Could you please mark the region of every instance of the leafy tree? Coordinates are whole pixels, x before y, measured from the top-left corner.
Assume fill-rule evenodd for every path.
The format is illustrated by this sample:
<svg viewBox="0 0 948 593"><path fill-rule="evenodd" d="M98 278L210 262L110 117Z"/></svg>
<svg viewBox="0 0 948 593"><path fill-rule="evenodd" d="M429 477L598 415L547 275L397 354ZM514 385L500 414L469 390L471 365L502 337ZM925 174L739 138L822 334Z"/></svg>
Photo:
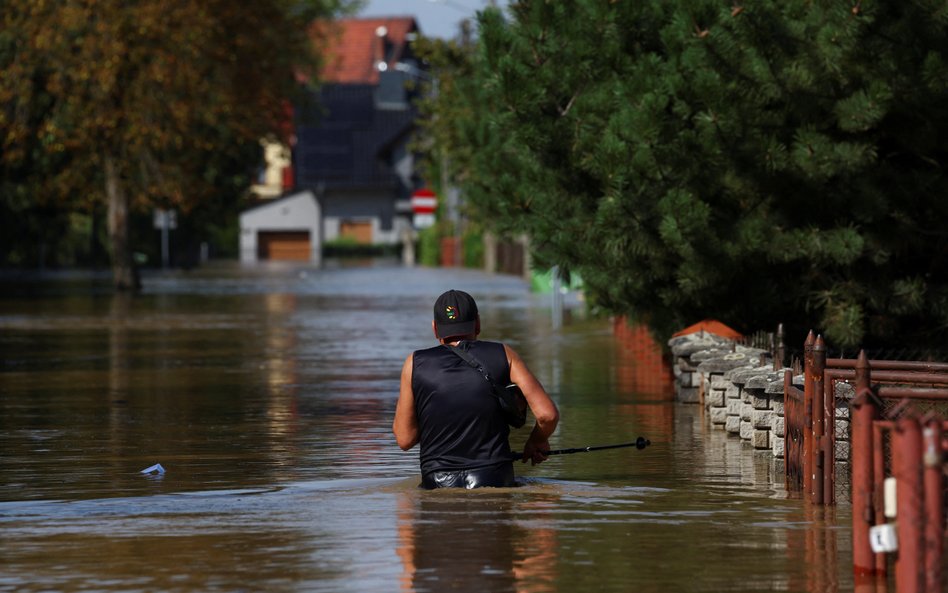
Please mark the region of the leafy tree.
<svg viewBox="0 0 948 593"><path fill-rule="evenodd" d="M330 17L352 4L344 0L267 0L256 2L228 2L221 0L65 0L58 2L8 1L0 18L0 153L8 203L23 200L54 204L63 209L89 208L98 202L106 205L114 280L117 288L134 288L138 283L131 257L130 215L135 208L174 207L186 211L247 184L248 173L260 160L259 141L285 133L290 101L299 98L299 79L317 80L319 53L313 39L315 19Z"/></svg>
<svg viewBox="0 0 948 593"><path fill-rule="evenodd" d="M497 228L530 233L538 260L580 272L596 302L612 312L634 315L663 336L702 317L715 317L746 331L787 323L820 328L838 345L908 342L942 343L948 332L948 205L945 173L948 118L948 11L935 2L917 1L846 4L803 1L737 3L717 1L604 3L593 0L561 3L525 0L512 4L510 21L494 9L481 14L478 46L459 67L466 75L456 87L442 89L436 122L449 128L440 135L462 145L450 158L474 215Z"/></svg>

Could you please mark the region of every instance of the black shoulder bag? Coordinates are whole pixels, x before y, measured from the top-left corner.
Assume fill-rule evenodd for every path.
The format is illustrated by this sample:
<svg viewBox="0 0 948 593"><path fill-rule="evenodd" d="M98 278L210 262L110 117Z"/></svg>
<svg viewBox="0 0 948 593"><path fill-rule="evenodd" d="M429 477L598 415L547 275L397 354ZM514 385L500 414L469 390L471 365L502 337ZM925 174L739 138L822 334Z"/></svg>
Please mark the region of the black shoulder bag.
<svg viewBox="0 0 948 593"><path fill-rule="evenodd" d="M527 404L520 388L515 384L511 384L504 387L497 384L491 377L484 366L474 356L458 347L448 346L448 348L472 367L479 371L489 384L492 393L498 401L503 414L507 423L515 428L520 428L525 424Z"/></svg>

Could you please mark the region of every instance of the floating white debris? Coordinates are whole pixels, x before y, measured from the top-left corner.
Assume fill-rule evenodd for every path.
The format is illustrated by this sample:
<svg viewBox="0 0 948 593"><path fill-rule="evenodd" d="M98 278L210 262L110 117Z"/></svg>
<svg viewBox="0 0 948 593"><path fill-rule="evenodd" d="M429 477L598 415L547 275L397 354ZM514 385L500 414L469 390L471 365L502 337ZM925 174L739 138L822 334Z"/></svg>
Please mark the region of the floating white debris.
<svg viewBox="0 0 948 593"><path fill-rule="evenodd" d="M160 463L149 467L145 469L140 472L141 474L154 475L163 475L165 472L165 470Z"/></svg>

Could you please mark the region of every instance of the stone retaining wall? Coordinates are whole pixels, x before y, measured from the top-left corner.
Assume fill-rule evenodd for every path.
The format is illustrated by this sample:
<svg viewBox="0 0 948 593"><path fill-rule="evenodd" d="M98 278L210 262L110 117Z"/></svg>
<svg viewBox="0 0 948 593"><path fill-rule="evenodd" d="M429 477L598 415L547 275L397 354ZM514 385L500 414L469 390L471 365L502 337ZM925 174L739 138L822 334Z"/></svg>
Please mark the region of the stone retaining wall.
<svg viewBox="0 0 948 593"><path fill-rule="evenodd" d="M725 431L758 450L769 451L776 457L784 457L784 413L783 388L785 369L774 371L768 351L746 347L712 334L698 333L674 338L668 342L673 354L673 367L677 402L704 405L711 426ZM836 407L836 461L849 461L849 401L854 395L853 387L840 381L835 387ZM803 375L795 375L792 380L799 389L803 390Z"/></svg>

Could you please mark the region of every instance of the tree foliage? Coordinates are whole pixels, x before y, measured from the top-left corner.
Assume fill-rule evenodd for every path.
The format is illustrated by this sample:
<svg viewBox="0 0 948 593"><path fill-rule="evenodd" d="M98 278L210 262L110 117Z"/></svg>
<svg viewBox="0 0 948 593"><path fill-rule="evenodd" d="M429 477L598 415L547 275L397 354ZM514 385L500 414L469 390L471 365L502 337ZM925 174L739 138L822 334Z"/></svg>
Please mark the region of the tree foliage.
<svg viewBox="0 0 948 593"><path fill-rule="evenodd" d="M511 4L509 17L494 9L481 13L478 45L457 60L458 84L443 87L430 121L445 128L437 136L450 147L454 178L463 186L472 215L502 231L527 231L540 261L580 272L596 302L610 311L636 316L662 335L709 316L748 331L787 323L802 331L814 326L839 346L879 343L942 343L948 332L948 205L944 167L948 153L948 12L938 3L918 1L843 4L797 0L738 3L709 0L689 2L551 2L524 0Z"/></svg>
<svg viewBox="0 0 948 593"><path fill-rule="evenodd" d="M97 204L108 204L113 264L118 286L131 286L130 239L127 235L129 208L173 207L186 211L247 187L250 173L260 162L259 141L285 133L290 102L296 98L301 76L316 82L320 55L312 37L313 19L329 17L349 4L343 0L267 0L256 2L173 0L64 0L56 2L8 0L0 17L0 161L3 167L4 201L11 210L27 204L54 204L61 209L87 209Z"/></svg>

